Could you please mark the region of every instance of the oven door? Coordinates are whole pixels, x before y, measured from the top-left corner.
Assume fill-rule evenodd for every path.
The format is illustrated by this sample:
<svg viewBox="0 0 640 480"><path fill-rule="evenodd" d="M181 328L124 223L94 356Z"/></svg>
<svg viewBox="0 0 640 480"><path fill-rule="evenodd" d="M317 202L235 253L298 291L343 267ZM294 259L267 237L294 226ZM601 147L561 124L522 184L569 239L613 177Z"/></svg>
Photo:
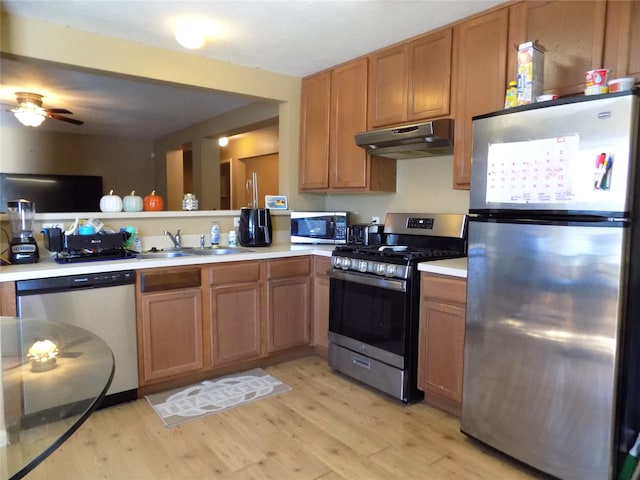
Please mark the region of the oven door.
<svg viewBox="0 0 640 480"><path fill-rule="evenodd" d="M329 340L333 343L401 369L406 369L407 333L409 306L406 280L386 278L333 269L329 271L330 281L330 289Z"/></svg>

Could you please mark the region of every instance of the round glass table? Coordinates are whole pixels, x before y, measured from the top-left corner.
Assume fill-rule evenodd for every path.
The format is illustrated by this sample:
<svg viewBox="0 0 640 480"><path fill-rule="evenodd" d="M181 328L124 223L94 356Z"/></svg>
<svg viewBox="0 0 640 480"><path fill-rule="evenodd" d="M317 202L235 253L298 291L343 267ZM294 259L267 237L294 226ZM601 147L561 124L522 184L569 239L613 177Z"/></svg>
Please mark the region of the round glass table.
<svg viewBox="0 0 640 480"><path fill-rule="evenodd" d="M67 439L89 416L104 397L113 377L114 367L113 354L105 342L89 331L66 324L28 318L0 317L0 360L2 371L0 394L0 478L12 480L22 478L40 463Z"/></svg>

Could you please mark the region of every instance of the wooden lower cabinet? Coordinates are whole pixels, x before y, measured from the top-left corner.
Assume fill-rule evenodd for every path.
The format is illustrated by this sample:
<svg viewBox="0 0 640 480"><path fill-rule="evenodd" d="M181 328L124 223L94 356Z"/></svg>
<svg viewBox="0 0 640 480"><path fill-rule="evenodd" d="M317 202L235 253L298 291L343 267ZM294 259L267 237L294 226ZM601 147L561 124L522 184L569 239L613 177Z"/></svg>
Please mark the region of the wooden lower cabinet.
<svg viewBox="0 0 640 480"><path fill-rule="evenodd" d="M207 269L208 277L208 297L205 309L210 341L211 361L212 367L260 357L262 353L261 344L261 300L260 265L258 261L217 264Z"/></svg>
<svg viewBox="0 0 640 480"><path fill-rule="evenodd" d="M466 280L461 278L438 275L423 272L421 276L421 289L418 368L418 388L425 392L425 401L459 416L462 402L462 386L464 347Z"/></svg>
<svg viewBox="0 0 640 480"><path fill-rule="evenodd" d="M16 301L15 286L15 282L0 282L0 315L5 316L17 316L16 309L17 311Z"/></svg>
<svg viewBox="0 0 640 480"><path fill-rule="evenodd" d="M270 353L301 346L308 346L310 342L311 286L311 260L309 256L268 261L264 263L266 283L264 287L265 294L267 350Z"/></svg>
<svg viewBox="0 0 640 480"><path fill-rule="evenodd" d="M312 314L313 334L312 344L328 350L329 307L329 287L330 283L327 273L330 267L330 258L322 257L315 257L313 261L313 288L312 297L313 310Z"/></svg>
<svg viewBox="0 0 640 480"><path fill-rule="evenodd" d="M151 383L199 371L204 369L202 317L202 291L200 285L200 268L191 268L187 269L176 267L174 268L163 268L138 272L136 289L137 301L139 366L139 378L141 386Z"/></svg>
<svg viewBox="0 0 640 480"><path fill-rule="evenodd" d="M253 368L270 357L294 355L311 352L312 276L312 256L305 256L281 259L229 262L198 266L161 268L142 270L137 273L136 298L140 391L147 392L174 387L232 371L236 368ZM324 289L321 299L324 322L315 341L326 343L328 316L328 277L321 275ZM318 268L323 275L328 268L329 260L325 258Z"/></svg>

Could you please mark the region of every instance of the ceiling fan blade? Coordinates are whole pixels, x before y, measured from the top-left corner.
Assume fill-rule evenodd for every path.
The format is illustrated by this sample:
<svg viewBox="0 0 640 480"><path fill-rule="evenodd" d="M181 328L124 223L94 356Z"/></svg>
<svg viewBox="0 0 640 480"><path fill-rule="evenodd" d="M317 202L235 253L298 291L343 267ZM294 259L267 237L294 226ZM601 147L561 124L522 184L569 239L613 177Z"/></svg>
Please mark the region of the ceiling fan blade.
<svg viewBox="0 0 640 480"><path fill-rule="evenodd" d="M77 125L82 125L85 123L82 121L66 117L47 111L46 117L54 119L59 120Z"/></svg>
<svg viewBox="0 0 640 480"><path fill-rule="evenodd" d="M60 108L45 108L47 109L43 109L48 113L59 114L72 114L74 113L66 109Z"/></svg>

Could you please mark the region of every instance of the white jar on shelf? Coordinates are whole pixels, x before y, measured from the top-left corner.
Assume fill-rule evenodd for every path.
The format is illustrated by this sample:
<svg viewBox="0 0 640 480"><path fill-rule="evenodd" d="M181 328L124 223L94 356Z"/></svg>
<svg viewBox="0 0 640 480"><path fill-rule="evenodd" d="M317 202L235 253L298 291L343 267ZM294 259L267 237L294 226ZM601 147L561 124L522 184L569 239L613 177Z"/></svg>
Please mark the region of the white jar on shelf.
<svg viewBox="0 0 640 480"><path fill-rule="evenodd" d="M188 193L184 195L182 202L182 209L187 211L198 210L198 201L195 195L190 193Z"/></svg>

